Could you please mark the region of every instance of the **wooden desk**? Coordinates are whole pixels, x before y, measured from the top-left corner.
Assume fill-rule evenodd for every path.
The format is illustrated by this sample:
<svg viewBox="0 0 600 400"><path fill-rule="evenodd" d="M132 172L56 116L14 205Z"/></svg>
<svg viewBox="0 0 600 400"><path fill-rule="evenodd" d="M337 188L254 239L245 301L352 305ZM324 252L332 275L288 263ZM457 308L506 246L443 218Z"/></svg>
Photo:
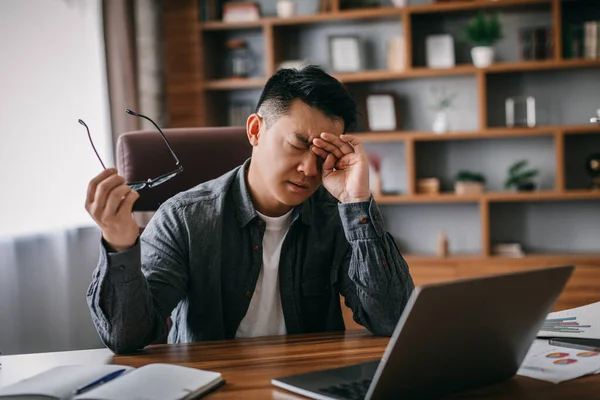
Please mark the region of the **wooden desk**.
<svg viewBox="0 0 600 400"><path fill-rule="evenodd" d="M172 345L158 345L149 347L139 354L130 356L114 356L106 349L24 355L6 356L1 358L0 377L0 387L59 365L79 364L117 363L137 367L156 362L177 364L221 372L226 380L227 384L207 397L211 399L300 399L303 398L272 386L269 381L274 377L352 364L381 358L389 338L375 337L365 331L350 331L345 333L307 335ZM598 399L600 395L600 375L593 375L557 385L522 377L517 377L502 383L462 393L452 398L521 399Z"/></svg>

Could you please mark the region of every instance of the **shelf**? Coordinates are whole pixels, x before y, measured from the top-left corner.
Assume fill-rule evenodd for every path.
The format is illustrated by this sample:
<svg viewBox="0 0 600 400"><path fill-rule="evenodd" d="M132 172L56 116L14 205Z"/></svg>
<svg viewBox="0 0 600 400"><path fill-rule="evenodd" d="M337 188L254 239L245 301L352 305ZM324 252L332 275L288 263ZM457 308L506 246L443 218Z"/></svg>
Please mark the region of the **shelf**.
<svg viewBox="0 0 600 400"><path fill-rule="evenodd" d="M420 5L408 6L407 9L410 14L426 14L448 12L468 11L489 8L500 8L526 6L551 4L553 0L504 0L500 1L478 0L466 2L440 3Z"/></svg>
<svg viewBox="0 0 600 400"><path fill-rule="evenodd" d="M585 68L600 67L600 59L594 59L590 60L582 59L568 59L566 60L539 60L529 61L507 62L499 62L482 69L486 73L491 73L524 72L538 70L547 70L566 69Z"/></svg>
<svg viewBox="0 0 600 400"><path fill-rule="evenodd" d="M498 63L485 68L477 68L472 65L460 65L453 68L429 68L425 67L411 68L404 71L376 70L369 70L352 73L333 73L334 77L344 83L376 82L381 81L424 78L429 77L454 76L475 74L479 71L486 73L496 73L519 72L538 70L567 69L572 68L600 67L600 59L596 60L564 60L556 61L552 60ZM230 90L262 87L266 82L266 78L252 78L246 79L240 78L238 79L224 79L207 81L204 86L207 90Z"/></svg>
<svg viewBox="0 0 600 400"><path fill-rule="evenodd" d="M432 254L414 254L406 253L408 254L403 254L403 256L409 264L410 267L410 262L449 262L472 261L481 260L485 258L480 254L460 254L450 255L446 257L440 257L436 255Z"/></svg>
<svg viewBox="0 0 600 400"><path fill-rule="evenodd" d="M486 193L481 197L491 202L527 202L531 201L574 200L600 199L600 191L582 190L571 190L569 191L560 192L554 191L544 191L524 192L518 193L512 192L502 193L504 192Z"/></svg>
<svg viewBox="0 0 600 400"><path fill-rule="evenodd" d="M575 126L566 127L561 130L566 134L593 134L600 133L600 125L595 125L590 123L589 125Z"/></svg>
<svg viewBox="0 0 600 400"><path fill-rule="evenodd" d="M595 133L600 132L600 127L591 125L559 126L543 126L531 128L489 128L482 131L461 131L451 132L444 134L436 134L432 132L410 131L368 132L351 133L358 137L364 143L405 141L409 140L416 141L434 141L467 140L491 138L520 137L543 135L552 135L557 132L572 133Z"/></svg>
<svg viewBox="0 0 600 400"><path fill-rule="evenodd" d="M264 18L256 21L242 22L234 22L212 21L198 24L198 29L201 31L208 31L231 30L261 28L265 25Z"/></svg>
<svg viewBox="0 0 600 400"><path fill-rule="evenodd" d="M403 8L393 7L379 7L377 8L372 8L349 10L344 10L337 12L319 13L304 15L300 15L288 18L270 17L264 17L256 21L235 23L233 22L213 21L199 24L199 29L205 31L224 30L247 29L268 26L268 25L279 26L302 25L344 20L355 20L364 19L400 17L403 12Z"/></svg>
<svg viewBox="0 0 600 400"><path fill-rule="evenodd" d="M478 195L457 195L453 193L402 195L385 195L375 197L376 202L381 205L402 204L446 203L475 203L480 201L495 202L520 202L543 201L553 201L600 199L600 191L578 190L572 190L563 192L553 191L515 192L488 192Z"/></svg>
<svg viewBox="0 0 600 400"><path fill-rule="evenodd" d="M512 258L514 257L505 257L493 255L485 256L478 254L462 254L450 255L447 257L440 257L435 255L419 254L412 254L408 253L403 255L410 267L412 263L446 263L451 264L469 262L480 262L497 260L498 261L521 261L525 262L536 261L542 262L547 261L560 263L564 259L576 262L597 262L600 258L600 253L536 253L526 254L522 257Z"/></svg>
<svg viewBox="0 0 600 400"><path fill-rule="evenodd" d="M204 83L203 87L208 90L226 90L243 89L247 89L262 88L266 82L265 78L239 78L235 79L227 79L211 80Z"/></svg>
<svg viewBox="0 0 600 400"><path fill-rule="evenodd" d="M318 13L310 15L304 15L287 18L268 17L264 19L267 24L272 24L278 26L317 23L344 20L353 20L377 18L381 18L400 17L403 12L402 8L394 7L379 7L375 8L370 8L347 10L342 10L337 12L323 13Z"/></svg>

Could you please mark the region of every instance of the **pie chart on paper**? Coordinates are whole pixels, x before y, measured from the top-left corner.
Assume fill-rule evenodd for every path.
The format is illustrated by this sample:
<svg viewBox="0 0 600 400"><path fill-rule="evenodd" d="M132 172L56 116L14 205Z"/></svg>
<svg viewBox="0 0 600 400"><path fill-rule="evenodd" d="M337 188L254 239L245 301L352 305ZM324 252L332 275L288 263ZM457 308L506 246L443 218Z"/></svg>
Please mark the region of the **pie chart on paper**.
<svg viewBox="0 0 600 400"><path fill-rule="evenodd" d="M572 364L577 362L577 360L573 359L562 359L554 361L554 364L559 365L565 365Z"/></svg>
<svg viewBox="0 0 600 400"><path fill-rule="evenodd" d="M598 352L594 352L588 351L586 352L582 352L577 354L578 357L594 357L600 355L600 353Z"/></svg>
<svg viewBox="0 0 600 400"><path fill-rule="evenodd" d="M556 353L551 353L545 356L548 358L563 358L569 356L569 353L559 352L554 352Z"/></svg>

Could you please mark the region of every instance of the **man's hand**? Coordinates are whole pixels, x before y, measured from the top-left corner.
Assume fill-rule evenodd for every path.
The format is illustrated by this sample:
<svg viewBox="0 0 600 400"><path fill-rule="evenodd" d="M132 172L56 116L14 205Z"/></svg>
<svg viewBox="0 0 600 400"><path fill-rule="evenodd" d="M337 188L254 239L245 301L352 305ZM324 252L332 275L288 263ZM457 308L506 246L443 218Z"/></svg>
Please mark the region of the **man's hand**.
<svg viewBox="0 0 600 400"><path fill-rule="evenodd" d="M342 203L367 201L370 197L369 178L369 162L362 143L353 135L344 135L338 136L324 132L317 138L313 139L312 152L323 159L322 170L322 181L325 188Z"/></svg>
<svg viewBox="0 0 600 400"><path fill-rule="evenodd" d="M105 170L91 180L88 186L85 208L100 228L104 239L111 248L118 252L128 249L134 245L139 234L139 228L132 215L132 208L134 203L139 197L138 193L125 184L125 179L118 175L115 167Z"/></svg>

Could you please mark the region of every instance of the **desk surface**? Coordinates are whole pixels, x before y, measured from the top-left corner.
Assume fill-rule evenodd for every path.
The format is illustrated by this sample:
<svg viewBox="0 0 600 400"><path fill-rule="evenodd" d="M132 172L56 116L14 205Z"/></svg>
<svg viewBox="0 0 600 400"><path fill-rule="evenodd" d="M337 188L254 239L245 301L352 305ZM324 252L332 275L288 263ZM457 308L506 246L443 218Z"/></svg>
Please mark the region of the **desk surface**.
<svg viewBox="0 0 600 400"><path fill-rule="evenodd" d="M226 380L227 384L206 398L213 399L303 399L298 396L272 386L270 380L274 377L348 365L381 358L389 338L375 337L365 331L350 331L345 333L301 335L188 344L150 346L139 354L128 356L115 356L106 349L8 356L1 357L0 386L4 386L59 365L113 363L138 367L151 363L171 363L221 372ZM452 398L521 399L549 399L558 398L597 399L600 392L600 374L562 383L558 385L518 376L502 383L462 393Z"/></svg>

